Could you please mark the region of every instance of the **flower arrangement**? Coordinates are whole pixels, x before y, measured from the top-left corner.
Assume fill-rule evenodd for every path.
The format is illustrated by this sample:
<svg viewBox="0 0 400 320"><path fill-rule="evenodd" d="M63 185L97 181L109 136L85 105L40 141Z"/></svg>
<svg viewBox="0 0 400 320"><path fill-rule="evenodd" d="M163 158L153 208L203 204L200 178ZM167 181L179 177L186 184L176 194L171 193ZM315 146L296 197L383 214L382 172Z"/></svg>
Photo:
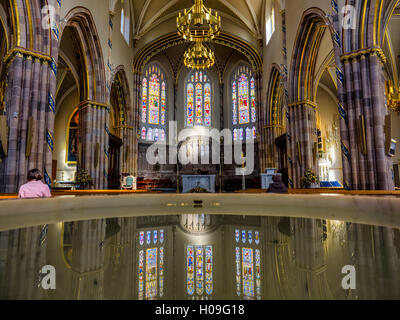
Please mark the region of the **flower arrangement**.
<svg viewBox="0 0 400 320"><path fill-rule="evenodd" d="M80 168L79 167L75 176L75 185L79 187L80 188L86 188L87 186L91 186L93 185L93 181L87 171Z"/></svg>
<svg viewBox="0 0 400 320"><path fill-rule="evenodd" d="M305 174L302 179L302 183L304 187L308 188L313 184L319 184L319 179L315 174L315 173L310 170L306 170Z"/></svg>

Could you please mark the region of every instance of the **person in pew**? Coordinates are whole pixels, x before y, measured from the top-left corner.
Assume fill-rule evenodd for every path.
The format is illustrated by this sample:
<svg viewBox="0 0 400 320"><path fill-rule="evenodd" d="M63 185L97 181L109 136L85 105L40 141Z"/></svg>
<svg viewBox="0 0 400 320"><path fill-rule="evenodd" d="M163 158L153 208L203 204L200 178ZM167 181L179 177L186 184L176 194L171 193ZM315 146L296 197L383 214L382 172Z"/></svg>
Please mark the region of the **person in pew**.
<svg viewBox="0 0 400 320"><path fill-rule="evenodd" d="M268 193L288 194L288 190L287 188L284 184L282 180L282 176L278 175L277 175L272 178L273 182L270 186L267 192Z"/></svg>
<svg viewBox="0 0 400 320"><path fill-rule="evenodd" d="M28 172L28 182L20 187L18 198L23 199L46 198L51 198L51 193L49 187L41 181L43 178L39 170L37 169L33 169Z"/></svg>

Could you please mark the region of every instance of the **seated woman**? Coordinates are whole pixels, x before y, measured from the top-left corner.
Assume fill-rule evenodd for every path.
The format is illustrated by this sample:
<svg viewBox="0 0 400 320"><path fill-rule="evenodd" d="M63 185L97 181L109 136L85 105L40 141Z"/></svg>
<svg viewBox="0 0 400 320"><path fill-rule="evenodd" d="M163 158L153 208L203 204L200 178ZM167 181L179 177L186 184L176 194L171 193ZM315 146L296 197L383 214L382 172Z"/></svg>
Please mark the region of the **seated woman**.
<svg viewBox="0 0 400 320"><path fill-rule="evenodd" d="M36 198L51 198L51 193L49 187L41 181L43 178L39 170L37 169L33 169L28 172L28 182L20 187L19 194L19 198L31 199Z"/></svg>

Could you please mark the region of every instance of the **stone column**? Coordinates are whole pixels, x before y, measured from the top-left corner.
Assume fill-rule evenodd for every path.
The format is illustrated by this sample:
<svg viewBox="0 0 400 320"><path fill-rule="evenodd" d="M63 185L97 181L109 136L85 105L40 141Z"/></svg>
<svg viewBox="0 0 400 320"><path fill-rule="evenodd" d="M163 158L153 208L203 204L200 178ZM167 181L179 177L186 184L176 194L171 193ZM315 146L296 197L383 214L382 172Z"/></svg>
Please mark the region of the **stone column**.
<svg viewBox="0 0 400 320"><path fill-rule="evenodd" d="M108 161L108 157L105 150L108 150L109 140L109 129L108 125L109 121L109 115L106 105L92 101L85 101L79 105L80 119L80 140L82 147L82 152L79 165L82 169L86 170L92 178L95 189L107 189Z"/></svg>
<svg viewBox="0 0 400 320"><path fill-rule="evenodd" d="M39 271L47 264L46 260L47 238L47 226L39 226L24 229L2 232L0 234L0 299L39 300L43 298L44 290L39 287Z"/></svg>
<svg viewBox="0 0 400 320"><path fill-rule="evenodd" d="M301 180L304 175L305 171L309 169L316 173L318 172L318 164L314 156L315 148L314 144L317 142L316 127L316 115L315 106L310 102L301 102L289 105L289 114L288 131L289 133L288 156L290 175L294 188L302 188Z"/></svg>
<svg viewBox="0 0 400 320"><path fill-rule="evenodd" d="M104 218L100 220L96 220L80 222L75 222L73 226L72 241L72 261L71 265L73 273L72 282L71 286L73 289L72 295L74 299L81 300L100 300L104 298L104 276L105 250L104 246L105 240L106 222Z"/></svg>
<svg viewBox="0 0 400 320"><path fill-rule="evenodd" d="M348 128L349 140L344 152L350 163L351 175L350 186L355 190L394 190L394 185L391 174L392 159L386 154L385 145L385 118L388 112L385 102L384 94L385 90L384 85L383 65L386 59L379 48L370 48L368 49L346 54L340 57L344 64L345 83L347 111L346 116Z"/></svg>

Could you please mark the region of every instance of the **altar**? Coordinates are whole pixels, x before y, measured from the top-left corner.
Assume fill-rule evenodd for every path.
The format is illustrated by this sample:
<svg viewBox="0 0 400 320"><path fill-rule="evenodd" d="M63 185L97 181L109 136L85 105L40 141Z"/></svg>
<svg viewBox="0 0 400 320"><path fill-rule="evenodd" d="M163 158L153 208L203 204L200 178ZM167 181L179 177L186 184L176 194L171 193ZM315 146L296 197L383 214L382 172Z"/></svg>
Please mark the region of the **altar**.
<svg viewBox="0 0 400 320"><path fill-rule="evenodd" d="M187 193L194 189L199 187L204 189L211 193L215 193L216 192L216 188L215 184L216 180L216 176L214 175L182 175L182 191L183 193Z"/></svg>
<svg viewBox="0 0 400 320"><path fill-rule="evenodd" d="M260 175L261 179L261 189L267 190L269 187L273 182L273 180L272 180L275 175L279 175L281 174L277 174L277 169L272 168L268 168L265 172L267 172Z"/></svg>

